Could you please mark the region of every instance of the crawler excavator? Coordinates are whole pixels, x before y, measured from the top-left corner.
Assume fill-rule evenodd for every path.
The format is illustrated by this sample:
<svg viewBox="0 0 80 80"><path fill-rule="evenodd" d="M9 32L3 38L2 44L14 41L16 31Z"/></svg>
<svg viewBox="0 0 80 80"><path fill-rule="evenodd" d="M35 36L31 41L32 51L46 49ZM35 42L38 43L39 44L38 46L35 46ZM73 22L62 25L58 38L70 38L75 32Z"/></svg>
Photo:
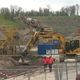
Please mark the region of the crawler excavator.
<svg viewBox="0 0 80 80"><path fill-rule="evenodd" d="M46 43L47 43L53 40L58 40L60 43L61 44L57 47L61 50L59 51L63 51L65 42L63 41L65 40L63 35L60 34L52 31L42 31L38 32L40 31L36 32L38 31L34 32L34 35L32 37L27 43L23 51L22 56L22 63L26 63L24 62L25 60L25 56L26 58L29 53L30 53L30 49L33 48L36 43L39 44L39 42L40 40L45 42ZM39 45L37 45L37 46L38 46Z"/></svg>
<svg viewBox="0 0 80 80"><path fill-rule="evenodd" d="M26 23L31 30L33 34L32 38L28 41L24 49L23 48L22 57L22 63L25 63L24 60L28 53L29 54L30 53L30 49L37 43L35 42L39 42L40 40L46 43L47 43L54 40L58 40L59 41L59 45L58 45L57 49L59 49L60 61L64 60L65 55L67 57L66 55L68 55L68 58L71 54L71 57L77 54L79 54L80 51L78 50L80 50L78 44L79 46L79 41L78 40L74 40L70 41L71 40L68 41L62 34L54 32L52 28L48 27L41 27L40 23L39 22L35 22L33 18L29 23L30 24L27 23L26 18L22 21L25 23ZM34 31L32 30L35 29Z"/></svg>
<svg viewBox="0 0 80 80"><path fill-rule="evenodd" d="M29 52L30 54L30 50L33 46L34 48L34 46L37 42L39 44L40 39L41 40L47 43L53 40L58 40L60 43L61 44L57 47L61 50L59 51L63 51L64 50L65 40L64 36L63 35L59 33L53 32L53 29L49 27L42 27L39 22L40 21L35 22L35 21L33 18L30 22L29 20L29 25L27 22L26 18L22 18L22 17L19 19L24 21L21 21L28 25L29 28L31 29L30 32L34 34L33 35L30 39L26 44L25 48L23 50L21 59L20 63L25 64L26 58L27 57L28 57ZM34 31L34 29L35 29L35 30ZM31 32L31 31L32 31L33 32Z"/></svg>
<svg viewBox="0 0 80 80"><path fill-rule="evenodd" d="M64 53L62 54L61 55L60 61L64 61L64 60L69 58L70 59L77 59L75 60L80 61L79 57L80 59L80 44L79 46L80 42L78 39L74 39L68 40L70 39L65 39L65 40Z"/></svg>

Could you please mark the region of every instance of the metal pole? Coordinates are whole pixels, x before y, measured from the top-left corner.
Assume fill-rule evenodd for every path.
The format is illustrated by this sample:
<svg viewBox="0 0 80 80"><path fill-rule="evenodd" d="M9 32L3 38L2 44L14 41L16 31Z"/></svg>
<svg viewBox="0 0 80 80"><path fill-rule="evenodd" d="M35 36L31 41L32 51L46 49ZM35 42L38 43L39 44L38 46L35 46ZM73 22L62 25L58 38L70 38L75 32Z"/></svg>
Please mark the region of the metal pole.
<svg viewBox="0 0 80 80"><path fill-rule="evenodd" d="M66 79L68 80L68 71L67 66L67 62L65 62L66 70Z"/></svg>
<svg viewBox="0 0 80 80"><path fill-rule="evenodd" d="M59 80L59 75L58 68L58 64L57 62L54 70L55 70L55 80Z"/></svg>
<svg viewBox="0 0 80 80"><path fill-rule="evenodd" d="M45 80L47 80L46 77L47 77L46 74L46 69L44 73L45 75Z"/></svg>
<svg viewBox="0 0 80 80"><path fill-rule="evenodd" d="M28 73L28 80L30 80L30 73Z"/></svg>
<svg viewBox="0 0 80 80"><path fill-rule="evenodd" d="M26 76L26 71L24 75L24 80L25 80Z"/></svg>
<svg viewBox="0 0 80 80"><path fill-rule="evenodd" d="M76 62L75 60L76 66L76 77L78 73L78 71L77 60L78 59L76 55Z"/></svg>
<svg viewBox="0 0 80 80"><path fill-rule="evenodd" d="M59 69L60 80L62 80L62 76L63 68L63 63L60 64L62 65Z"/></svg>

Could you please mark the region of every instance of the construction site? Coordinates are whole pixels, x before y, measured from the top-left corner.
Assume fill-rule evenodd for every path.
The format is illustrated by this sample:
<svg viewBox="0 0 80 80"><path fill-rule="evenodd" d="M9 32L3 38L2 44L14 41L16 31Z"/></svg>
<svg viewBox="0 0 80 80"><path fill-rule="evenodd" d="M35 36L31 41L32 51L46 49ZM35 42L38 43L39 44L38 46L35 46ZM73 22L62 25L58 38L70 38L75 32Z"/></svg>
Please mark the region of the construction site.
<svg viewBox="0 0 80 80"><path fill-rule="evenodd" d="M65 36L62 34L55 31L50 27L45 26L41 26L40 22L36 19L32 18L26 18L25 16L21 17L23 16L19 17L19 18L27 27L23 29L12 28L8 28L4 27L0 28L0 80L77 80L77 78L79 78L78 80L80 80L80 45L80 36L76 36L74 35L70 37L71 36ZM52 72L49 72L48 66L44 72L44 67L43 65L42 58L45 56L51 56L55 58L55 61L52 66Z"/></svg>

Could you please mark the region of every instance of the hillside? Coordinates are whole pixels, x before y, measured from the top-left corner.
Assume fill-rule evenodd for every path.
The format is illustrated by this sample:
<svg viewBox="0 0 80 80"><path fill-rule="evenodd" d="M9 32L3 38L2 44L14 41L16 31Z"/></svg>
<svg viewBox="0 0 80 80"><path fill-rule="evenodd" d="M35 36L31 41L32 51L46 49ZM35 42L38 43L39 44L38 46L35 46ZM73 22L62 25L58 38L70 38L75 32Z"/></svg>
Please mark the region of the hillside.
<svg viewBox="0 0 80 80"><path fill-rule="evenodd" d="M48 26L49 27L53 27L53 30L57 32L64 33L62 34L68 35L73 32L74 32L78 29L80 29L80 16L69 16L71 17L67 16L46 16L48 17L44 16L46 17L42 16L43 17L39 16L41 17L33 17L36 18L40 21L40 23L43 27ZM11 20L6 19L2 16L0 16L0 27L6 26L7 27L12 27L23 28L24 26L24 24L23 24L18 20L11 21Z"/></svg>
<svg viewBox="0 0 80 80"><path fill-rule="evenodd" d="M46 26L53 27L53 30L64 34L67 35L68 35L73 32L77 29L79 29L80 27L80 16L69 16L71 17L65 16L51 16L47 17L36 17L39 19L43 26Z"/></svg>
<svg viewBox="0 0 80 80"><path fill-rule="evenodd" d="M0 27L15 27L19 28L22 27L23 24L19 21L17 20L12 20L14 21L6 19L5 20L4 16L1 16L0 14Z"/></svg>

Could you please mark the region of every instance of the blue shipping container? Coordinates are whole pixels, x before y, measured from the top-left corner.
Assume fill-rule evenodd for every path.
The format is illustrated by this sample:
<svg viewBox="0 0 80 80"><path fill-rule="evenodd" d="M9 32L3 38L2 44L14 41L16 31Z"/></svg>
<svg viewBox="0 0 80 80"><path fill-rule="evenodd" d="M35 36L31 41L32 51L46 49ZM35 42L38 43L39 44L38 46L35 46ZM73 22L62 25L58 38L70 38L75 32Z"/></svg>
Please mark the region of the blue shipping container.
<svg viewBox="0 0 80 80"><path fill-rule="evenodd" d="M46 50L49 50L54 49L54 45L52 44L41 44L43 45L38 45L38 54L41 55L45 55L46 54Z"/></svg>

